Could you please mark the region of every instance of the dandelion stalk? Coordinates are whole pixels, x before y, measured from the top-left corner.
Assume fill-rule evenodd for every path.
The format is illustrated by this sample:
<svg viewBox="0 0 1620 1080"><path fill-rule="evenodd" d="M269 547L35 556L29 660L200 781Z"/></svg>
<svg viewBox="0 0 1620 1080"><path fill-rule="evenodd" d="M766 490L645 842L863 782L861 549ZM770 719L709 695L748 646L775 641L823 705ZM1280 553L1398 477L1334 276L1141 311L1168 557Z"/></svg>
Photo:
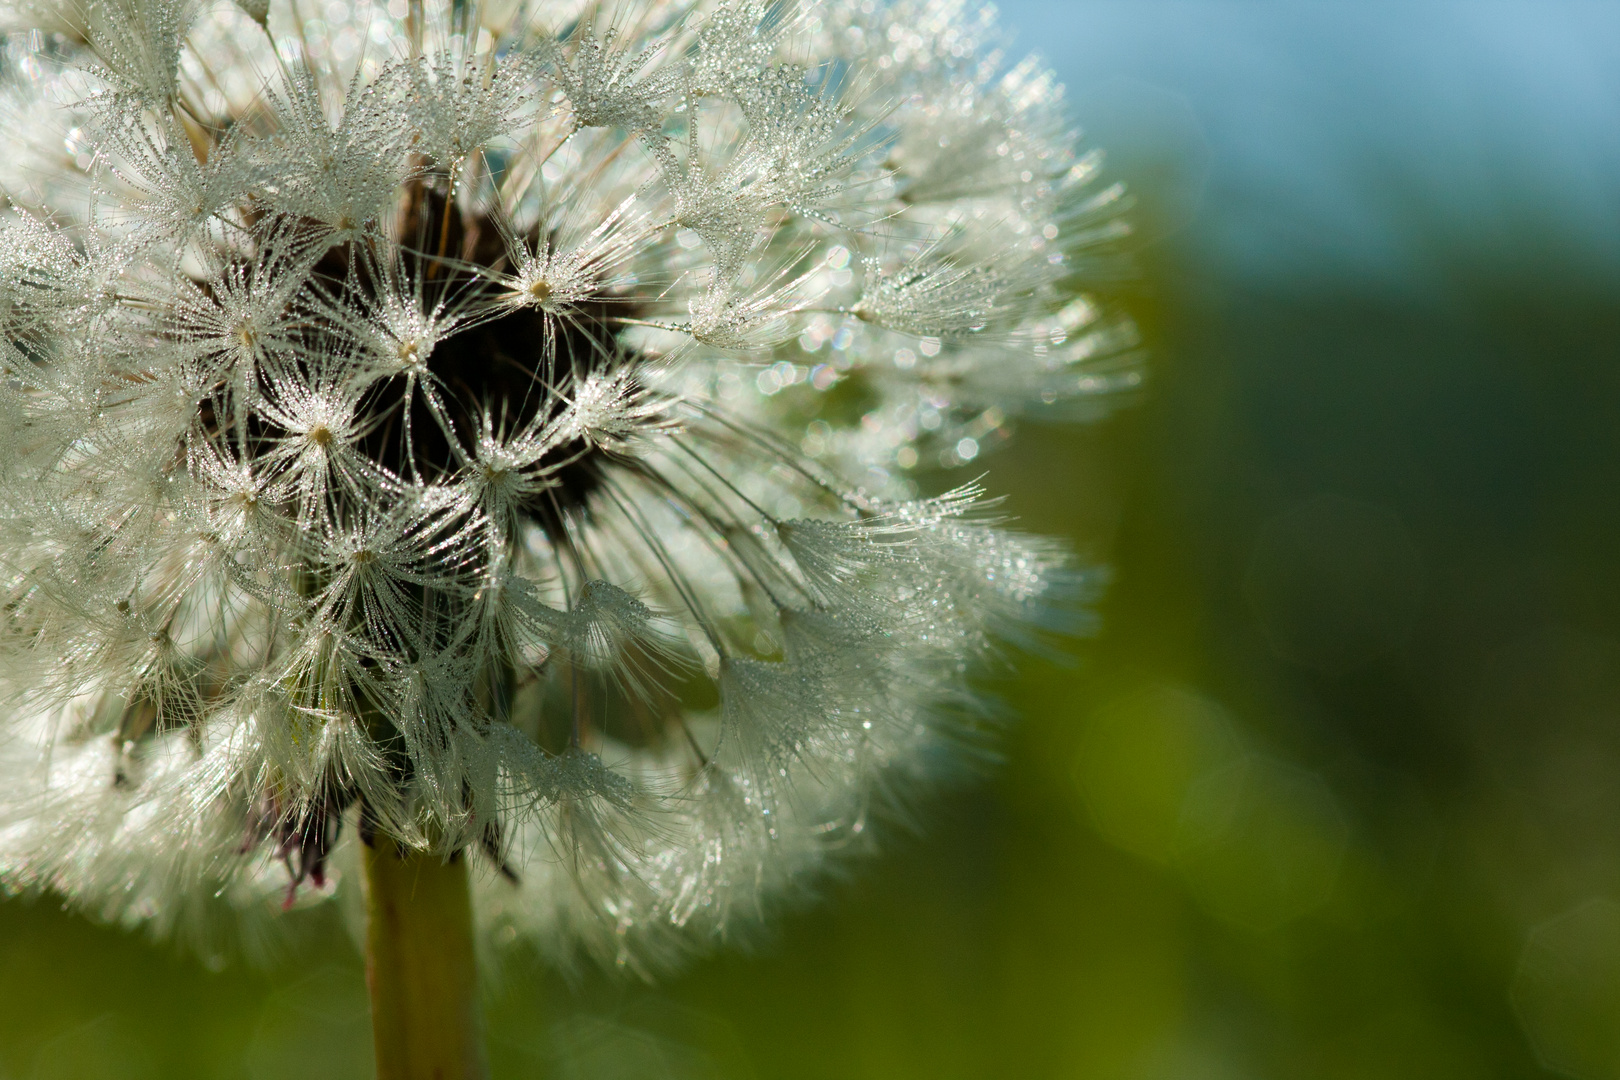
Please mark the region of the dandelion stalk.
<svg viewBox="0 0 1620 1080"><path fill-rule="evenodd" d="M487 1076L475 962L473 916L465 857L444 858L402 848L389 837L377 836L364 846L367 924L366 955L378 1080L484 1080Z"/></svg>

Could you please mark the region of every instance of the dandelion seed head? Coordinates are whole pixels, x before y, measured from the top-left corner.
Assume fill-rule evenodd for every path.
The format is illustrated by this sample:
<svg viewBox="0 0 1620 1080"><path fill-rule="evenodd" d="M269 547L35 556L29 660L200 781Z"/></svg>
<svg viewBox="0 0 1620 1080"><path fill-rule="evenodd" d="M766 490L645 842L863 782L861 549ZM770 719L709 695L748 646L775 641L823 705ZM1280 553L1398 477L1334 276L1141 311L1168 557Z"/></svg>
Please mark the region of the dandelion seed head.
<svg viewBox="0 0 1620 1080"><path fill-rule="evenodd" d="M82 5L8 4L0 21L0 116L14 144L0 167L0 697L0 884L53 891L100 916L161 929L261 925L267 897L301 906L329 895L362 833L473 861L487 928L646 974L738 929L835 853L865 843L871 816L934 769L978 714L970 676L1004 649L1068 627L1089 583L1057 545L1009 531L974 484L925 499L907 473L980 463L1028 412L1086 413L1134 379L1131 328L1073 285L1118 240L1121 199L1066 125L1058 87L1037 63L1003 67L1004 43L973 0L775 2L744 0L386 5L360 0L305 22L283 1L98 0ZM867 403L851 418L832 399Z"/></svg>

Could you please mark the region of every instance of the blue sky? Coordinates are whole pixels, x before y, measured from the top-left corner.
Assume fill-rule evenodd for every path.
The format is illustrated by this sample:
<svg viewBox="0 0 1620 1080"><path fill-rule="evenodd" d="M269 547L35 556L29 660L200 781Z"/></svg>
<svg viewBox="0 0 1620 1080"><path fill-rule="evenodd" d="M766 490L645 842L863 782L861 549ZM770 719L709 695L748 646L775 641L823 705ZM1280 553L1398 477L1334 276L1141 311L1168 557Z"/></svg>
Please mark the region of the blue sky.
<svg viewBox="0 0 1620 1080"><path fill-rule="evenodd" d="M1258 275L1298 273L1302 266L1375 274L1393 281L1422 281L1426 268L1423 235L1483 241L1533 230L1565 248L1608 265L1620 262L1620 2L1270 3L1223 0L1008 0L998 6L1020 49L1038 48L1066 83L1075 117L1113 152L1116 167L1141 191L1150 231L1178 231L1236 270Z"/></svg>

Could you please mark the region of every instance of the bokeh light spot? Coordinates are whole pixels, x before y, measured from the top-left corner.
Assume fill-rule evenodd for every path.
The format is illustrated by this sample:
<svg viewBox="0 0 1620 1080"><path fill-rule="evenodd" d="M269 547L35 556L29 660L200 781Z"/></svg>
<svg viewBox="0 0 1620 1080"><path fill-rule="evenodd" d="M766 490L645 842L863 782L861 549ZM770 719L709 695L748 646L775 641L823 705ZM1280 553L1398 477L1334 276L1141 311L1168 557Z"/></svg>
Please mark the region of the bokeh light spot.
<svg viewBox="0 0 1620 1080"><path fill-rule="evenodd" d="M1093 823L1101 835L1119 847L1151 860L1167 864L1174 858L1185 796L1194 783L1239 758L1241 748L1227 716L1218 705L1191 691L1173 686L1153 686L1114 699L1092 715L1076 761L1075 776Z"/></svg>
<svg viewBox="0 0 1620 1080"><path fill-rule="evenodd" d="M1176 860L1197 898L1216 916L1257 931L1275 928L1317 908L1331 898L1348 841L1348 825L1335 797L1318 774L1254 753L1195 782L1184 801Z"/></svg>
<svg viewBox="0 0 1620 1080"><path fill-rule="evenodd" d="M1521 1023L1544 1066L1584 1080L1606 1080L1620 1076L1620 903L1597 897L1534 927L1528 934L1512 987L1512 1001Z"/></svg>

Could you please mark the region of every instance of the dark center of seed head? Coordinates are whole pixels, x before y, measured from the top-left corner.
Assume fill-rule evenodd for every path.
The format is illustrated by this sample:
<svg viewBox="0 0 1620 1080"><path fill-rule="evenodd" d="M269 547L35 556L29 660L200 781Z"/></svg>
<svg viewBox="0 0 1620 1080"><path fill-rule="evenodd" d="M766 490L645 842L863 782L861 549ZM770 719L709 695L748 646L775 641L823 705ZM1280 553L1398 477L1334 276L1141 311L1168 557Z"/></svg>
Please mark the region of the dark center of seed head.
<svg viewBox="0 0 1620 1080"><path fill-rule="evenodd" d="M365 406L379 420L361 440L361 451L397 474L417 474L428 480L455 472L462 458L471 458L487 416L498 438L552 418L566 407L569 387L594 369L635 361L616 346L617 317L634 313L622 301L600 297L572 305L566 317L548 318L538 306L515 307L435 343L424 366L440 387L454 436L448 436L419 391L411 400L409 447L405 438L404 379L384 381ZM497 286L467 267L510 269L504 243L492 220L451 207L446 217L447 195L430 183L414 194L402 217L400 234L409 280L423 282L424 305L430 307L442 296L451 306L472 302ZM581 511L601 481L607 454L580 439L554 449L548 486L520 508L554 538L563 539L565 517ZM344 281L372 300L377 283L351 270L352 250L346 245L333 249L316 271L333 284ZM552 297L551 285L541 278L525 290L536 305ZM400 345L400 359L407 364L421 364L419 344L410 342ZM547 334L553 341L548 370Z"/></svg>

